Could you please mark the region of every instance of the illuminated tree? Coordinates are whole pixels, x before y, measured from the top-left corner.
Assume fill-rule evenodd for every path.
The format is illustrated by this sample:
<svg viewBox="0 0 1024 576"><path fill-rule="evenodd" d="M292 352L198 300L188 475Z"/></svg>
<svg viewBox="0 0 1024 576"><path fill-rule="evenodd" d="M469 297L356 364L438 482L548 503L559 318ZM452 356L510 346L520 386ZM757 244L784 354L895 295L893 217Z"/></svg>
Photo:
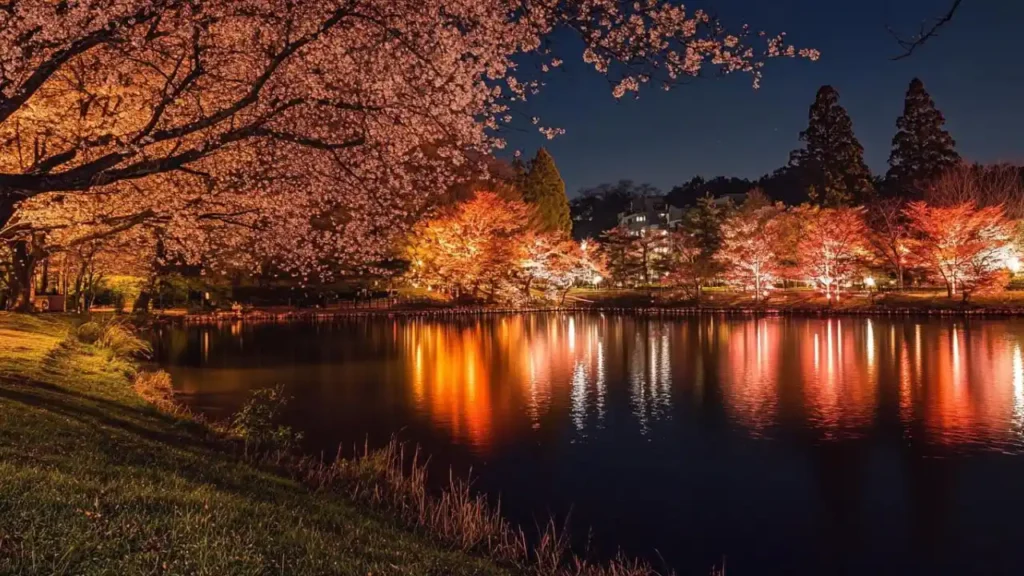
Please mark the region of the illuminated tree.
<svg viewBox="0 0 1024 576"><path fill-rule="evenodd" d="M525 286L528 297L530 288L535 280L539 280L553 300L562 305L570 288L579 285L591 285L601 282L606 272L603 261L595 243L587 241L578 242L566 238L559 233L550 233L526 239L522 247L524 256L518 264L521 273L526 279Z"/></svg>
<svg viewBox="0 0 1024 576"><path fill-rule="evenodd" d="M568 199L565 193L565 185L550 154L542 147L532 161L523 183L523 199L535 209L534 228L541 232L558 232L565 236L570 236L572 229L572 224Z"/></svg>
<svg viewBox="0 0 1024 576"><path fill-rule="evenodd" d="M719 267L717 262L712 257L707 257L701 245L700 238L694 231L682 228L672 232L669 238L669 252L670 270L665 279L667 284L681 287L686 297L700 301L703 285L716 273Z"/></svg>
<svg viewBox="0 0 1024 576"><path fill-rule="evenodd" d="M742 206L722 222L722 244L718 258L725 271L725 277L729 283L745 290L753 290L755 300L760 301L773 286L779 276L781 269L779 253L784 232L782 219L783 209L781 205L768 203L762 195L756 192L751 194Z"/></svg>
<svg viewBox="0 0 1024 576"><path fill-rule="evenodd" d="M699 301L702 295L704 284L723 270L717 256L722 244L722 223L731 207L731 202L723 206L716 203L710 194L697 199L697 204L686 212L678 229L672 232L669 241L670 246L668 255L670 273L667 279L669 283L683 287L686 296Z"/></svg>
<svg viewBox="0 0 1024 576"><path fill-rule="evenodd" d="M544 72L562 64L543 40L557 29L574 30L583 41L583 61L610 77L615 98L638 90L643 83L671 85L711 67L723 72L747 72L759 83L764 58L800 55L816 59L817 52L786 47L779 36L765 36L765 49L756 51L745 43L752 33L730 34L707 14L664 1L522 2L515 0L110 0L21 0L0 6L0 239L26 244L33 234L86 226L85 234L114 233L157 219L165 232L168 253L195 260L215 235L238 248L249 245L253 263L272 258L304 275L324 272L324 249L333 258L365 263L385 254L403 224L415 219L470 166L504 143L497 130L515 121L511 106L533 97L543 81L517 75L515 61L525 53L537 57ZM98 188L107 196L104 212L80 208ZM559 131L538 122L536 128L550 137ZM32 260L14 259L15 268Z"/></svg>
<svg viewBox="0 0 1024 576"><path fill-rule="evenodd" d="M529 209L523 202L504 200L494 192L477 192L472 199L456 206L441 216L427 220L416 227L407 249L410 265L409 277L413 282L436 288L457 297L466 294L479 297L482 291L494 298L503 285L511 282L521 256L519 241L527 232Z"/></svg>
<svg viewBox="0 0 1024 576"><path fill-rule="evenodd" d="M1002 289L1009 277L1006 270L1014 255L1011 246L1014 225L1005 218L1003 209L998 206L978 208L972 203L964 203L945 207L931 206L923 202L911 202L904 210L913 234L913 256L930 273L944 281L950 298L960 291L965 302L974 293Z"/></svg>
<svg viewBox="0 0 1024 576"><path fill-rule="evenodd" d="M838 299L842 288L852 282L869 251L867 241L867 228L864 222L863 208L823 208L811 206L803 206L794 210L792 215L798 226L798 240L795 252L797 272L819 288L829 300Z"/></svg>
<svg viewBox="0 0 1024 576"><path fill-rule="evenodd" d="M868 226L868 241L875 255L895 276L898 290L903 290L906 273L913 260L910 254L912 247L909 228L904 212L905 202L899 198L877 198L867 206L866 219Z"/></svg>

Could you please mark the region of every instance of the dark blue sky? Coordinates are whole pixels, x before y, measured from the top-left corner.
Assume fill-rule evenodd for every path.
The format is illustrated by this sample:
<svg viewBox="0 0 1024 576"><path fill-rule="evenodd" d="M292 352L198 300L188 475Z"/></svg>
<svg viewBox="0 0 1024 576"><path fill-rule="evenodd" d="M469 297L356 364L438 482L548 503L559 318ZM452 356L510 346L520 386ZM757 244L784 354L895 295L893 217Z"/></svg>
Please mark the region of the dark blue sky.
<svg viewBox="0 0 1024 576"><path fill-rule="evenodd" d="M761 89L754 91L747 75L700 81L665 92L654 89L642 91L639 99L613 100L606 80L585 67L574 52L566 55L566 70L550 77L543 93L530 103L529 111L568 132L551 142L534 133L510 134L508 143L530 157L539 145L546 146L554 156L571 195L581 188L626 179L653 184L665 190L694 176L732 175L755 178L784 165L807 121L807 111L819 86L829 83L839 91L872 170L884 173L897 117L902 111L904 93L912 77L919 76L943 113L961 155L970 160L1024 162L1024 27L1024 0L965 0L955 19L943 29L942 34L904 61L889 60L899 49L884 27L888 25L912 33L924 18L945 12L951 0L720 0L710 3L687 2L687 6L711 8L728 25L748 23L755 29L788 33L788 40L797 45L821 49L820 61L780 59L768 62Z"/></svg>

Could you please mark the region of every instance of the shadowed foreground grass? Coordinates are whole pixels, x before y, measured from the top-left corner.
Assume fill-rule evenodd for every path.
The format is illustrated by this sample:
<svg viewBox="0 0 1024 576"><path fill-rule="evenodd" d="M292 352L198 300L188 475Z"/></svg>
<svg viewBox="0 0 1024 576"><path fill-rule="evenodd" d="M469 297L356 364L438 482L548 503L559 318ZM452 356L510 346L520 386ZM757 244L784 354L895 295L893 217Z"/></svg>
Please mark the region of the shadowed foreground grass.
<svg viewBox="0 0 1024 576"><path fill-rule="evenodd" d="M89 345L65 337L70 324L62 318L0 314L0 574L375 574L507 574L511 571L492 562L455 551L400 528L395 520L367 510L334 493L312 491L301 483L249 466L220 446L206 427L164 414L138 398L129 384L131 365Z"/></svg>

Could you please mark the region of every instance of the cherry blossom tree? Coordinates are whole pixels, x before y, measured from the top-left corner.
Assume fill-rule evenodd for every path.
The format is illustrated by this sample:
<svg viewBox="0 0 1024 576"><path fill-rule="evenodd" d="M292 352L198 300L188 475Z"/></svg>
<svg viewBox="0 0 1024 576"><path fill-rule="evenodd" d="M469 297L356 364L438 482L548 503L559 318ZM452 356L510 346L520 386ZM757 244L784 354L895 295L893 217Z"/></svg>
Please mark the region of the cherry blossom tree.
<svg viewBox="0 0 1024 576"><path fill-rule="evenodd" d="M670 262L670 270L664 279L667 284L680 287L686 297L699 302L701 298L704 284L719 271L720 265L707 250L697 230L682 228L670 232L668 258Z"/></svg>
<svg viewBox="0 0 1024 576"><path fill-rule="evenodd" d="M822 291L830 303L839 299L842 288L852 282L869 252L867 240L867 228L864 221L864 208L841 207L837 208L822 208L814 206L801 206L793 211L792 215L798 226L798 240L795 253L797 272Z"/></svg>
<svg viewBox="0 0 1024 576"><path fill-rule="evenodd" d="M931 206L923 202L911 202L905 211L913 235L913 255L928 272L941 279L945 283L950 299L960 291L965 302L974 293L1002 289L1009 277L1007 267L1014 254L1012 247L1013 226L1000 206L978 208L972 203L964 203L945 207Z"/></svg>
<svg viewBox="0 0 1024 576"><path fill-rule="evenodd" d="M877 259L883 263L895 275L897 290L903 290L906 272L912 261L910 256L911 248L910 232L904 213L905 202L899 198L876 198L867 206L866 219L868 226L868 241Z"/></svg>
<svg viewBox="0 0 1024 576"><path fill-rule="evenodd" d="M607 272L601 255L594 242L588 241L577 242L556 231L528 238L523 244L522 249L524 256L518 264L520 272L525 278L525 288L527 298L531 287L536 280L542 283L551 300L556 302L560 305L564 304L568 291L573 287L579 285L591 285L602 281Z"/></svg>
<svg viewBox="0 0 1024 576"><path fill-rule="evenodd" d="M784 236L782 217L784 210L780 204L770 204L760 193L754 192L749 195L743 206L728 216L722 223L722 243L718 258L725 269L725 277L729 283L745 290L752 290L755 301L761 301L780 276L782 266L780 261L781 241Z"/></svg>
<svg viewBox="0 0 1024 576"><path fill-rule="evenodd" d="M243 247L256 263L270 256L306 275L324 273L326 258L368 262L386 252L398 231L429 208L433 196L449 188L468 166L480 170L483 156L504 145L500 129L523 117L519 108L541 90L543 75L525 71L524 59L536 60L542 73L563 63L544 40L557 29L568 29L583 39L583 61L608 77L617 98L650 83L667 87L707 70L748 73L757 85L766 59L778 56L817 57L817 52L788 47L780 36L728 31L704 12L663 0L620 1L416 0L21 0L0 5L0 239L24 244L36 233L65 236L50 245L69 244L155 222L166 240L168 253L195 260L215 241ZM550 137L559 131L533 118L536 128Z"/></svg>

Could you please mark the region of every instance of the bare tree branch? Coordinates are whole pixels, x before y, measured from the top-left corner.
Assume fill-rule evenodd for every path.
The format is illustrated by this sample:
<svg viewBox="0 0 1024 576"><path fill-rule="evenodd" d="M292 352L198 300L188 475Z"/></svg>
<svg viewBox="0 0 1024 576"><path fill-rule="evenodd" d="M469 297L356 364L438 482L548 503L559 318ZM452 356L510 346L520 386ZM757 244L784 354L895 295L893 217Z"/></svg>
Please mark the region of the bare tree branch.
<svg viewBox="0 0 1024 576"><path fill-rule="evenodd" d="M952 4L949 9L943 16L923 22L917 34L908 38L903 37L890 27L887 27L888 32L894 37L897 43L904 52L892 58L893 62L910 57L917 49L930 40L938 35L939 29L951 21L962 3L962 0L953 0Z"/></svg>

